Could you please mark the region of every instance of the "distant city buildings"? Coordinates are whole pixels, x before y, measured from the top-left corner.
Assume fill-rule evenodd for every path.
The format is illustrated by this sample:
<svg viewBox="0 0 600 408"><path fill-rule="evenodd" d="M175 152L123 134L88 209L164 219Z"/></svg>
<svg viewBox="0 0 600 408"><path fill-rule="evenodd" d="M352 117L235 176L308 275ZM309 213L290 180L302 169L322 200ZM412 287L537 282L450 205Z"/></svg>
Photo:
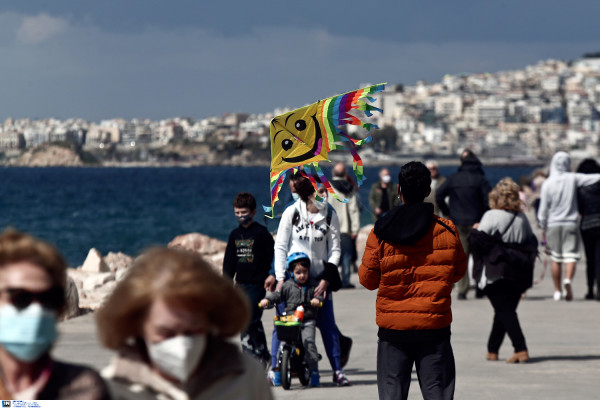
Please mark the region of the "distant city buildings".
<svg viewBox="0 0 600 408"><path fill-rule="evenodd" d="M389 84L377 102L385 111L373 117L380 129L379 135L386 139L374 144L387 154L399 154L431 156L454 156L467 146L483 157L548 158L558 149L565 149L583 156L598 156L600 135L600 58L583 58L572 63L556 60L543 61L520 70L480 74L446 75L439 83L427 84L421 81L413 86ZM175 118L158 121L114 119L94 123L79 119L58 120L6 119L0 126L0 151L13 152L52 142L69 142L87 149L103 149L113 145L133 148L163 146L174 142L187 140L207 145L217 150L227 145L248 146L267 149L269 145L269 125L271 118L290 109L284 108L271 113L258 114L234 113L203 119Z"/></svg>

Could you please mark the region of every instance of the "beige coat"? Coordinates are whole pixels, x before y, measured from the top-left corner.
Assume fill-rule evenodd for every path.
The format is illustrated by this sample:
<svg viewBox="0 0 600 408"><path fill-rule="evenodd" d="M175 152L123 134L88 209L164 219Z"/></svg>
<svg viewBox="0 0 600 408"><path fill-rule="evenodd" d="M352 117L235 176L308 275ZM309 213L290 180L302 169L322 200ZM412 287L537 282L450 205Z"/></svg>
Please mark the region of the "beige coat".
<svg viewBox="0 0 600 408"><path fill-rule="evenodd" d="M358 234L360 227L360 214L357 197L356 193L345 195L332 186L332 187L336 194L341 199L349 199L348 203L341 202L331 195L328 195L328 203L332 205L338 216L340 227L340 233L349 235ZM332 180L338 179L343 180L343 178L334 177Z"/></svg>
<svg viewBox="0 0 600 408"><path fill-rule="evenodd" d="M211 339L199 366L188 382L181 387L170 382L154 372L151 368L143 359L139 353L131 349L120 353L102 373L109 385L113 399L151 400L158 399L173 399L182 400L186 399L235 400L250 400L273 399L270 387L267 382L264 370L260 364L250 356L241 353L238 346L219 339Z"/></svg>
<svg viewBox="0 0 600 408"><path fill-rule="evenodd" d="M432 179L431 188L431 193L424 200L424 202L428 202L434 204L434 214L435 214L441 217L445 216L441 211L438 206L436 200L436 192L439 187L446 181L446 178L442 175L440 173L436 179Z"/></svg>

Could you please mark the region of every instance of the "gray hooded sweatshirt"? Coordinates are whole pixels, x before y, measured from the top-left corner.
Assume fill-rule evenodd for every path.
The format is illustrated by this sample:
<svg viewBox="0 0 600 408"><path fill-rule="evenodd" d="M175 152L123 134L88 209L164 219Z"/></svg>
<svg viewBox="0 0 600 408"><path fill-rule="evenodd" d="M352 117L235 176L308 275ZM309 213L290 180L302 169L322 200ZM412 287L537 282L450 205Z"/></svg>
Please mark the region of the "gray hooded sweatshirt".
<svg viewBox="0 0 600 408"><path fill-rule="evenodd" d="M552 158L549 178L542 185L541 189L540 204L537 215L540 228L545 229L549 227L561 225L576 225L578 218L577 188L593 184L600 180L600 174L588 174L574 173L570 172L571 160L569 155L564 152L557 152Z"/></svg>

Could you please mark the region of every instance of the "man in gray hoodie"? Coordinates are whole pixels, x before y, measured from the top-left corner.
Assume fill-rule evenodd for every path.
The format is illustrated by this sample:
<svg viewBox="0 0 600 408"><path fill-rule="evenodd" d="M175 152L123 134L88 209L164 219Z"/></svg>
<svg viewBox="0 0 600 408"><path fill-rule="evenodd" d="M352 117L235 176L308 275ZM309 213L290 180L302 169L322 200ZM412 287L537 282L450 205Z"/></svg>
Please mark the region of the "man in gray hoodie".
<svg viewBox="0 0 600 408"><path fill-rule="evenodd" d="M589 174L571 173L571 157L565 152L557 152L552 158L549 178L542 184L539 209L537 215L539 225L542 230L542 240L547 241L547 245L552 261L552 274L555 287L554 300L564 299L570 301L573 297L571 283L575 273L576 263L580 258L579 247L579 236L577 228L578 214L577 188L593 184L600 180L600 174ZM561 291L562 263L565 267L564 291Z"/></svg>

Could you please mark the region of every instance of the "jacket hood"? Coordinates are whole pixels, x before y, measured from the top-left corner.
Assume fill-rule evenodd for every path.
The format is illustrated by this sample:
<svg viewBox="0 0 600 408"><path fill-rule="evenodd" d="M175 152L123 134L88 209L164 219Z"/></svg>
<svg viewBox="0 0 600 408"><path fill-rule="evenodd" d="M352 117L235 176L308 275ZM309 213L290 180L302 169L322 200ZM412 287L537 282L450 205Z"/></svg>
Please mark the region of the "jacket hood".
<svg viewBox="0 0 600 408"><path fill-rule="evenodd" d="M392 243L404 245L412 245L422 238L428 231L433 221L434 206L430 203L411 203L396 207L389 211L375 223L374 232L379 238Z"/></svg>
<svg viewBox="0 0 600 408"><path fill-rule="evenodd" d="M553 175L561 174L570 171L571 164L571 160L569 154L563 151L555 153L552 159L550 169L550 174Z"/></svg>
<svg viewBox="0 0 600 408"><path fill-rule="evenodd" d="M482 164L478 158L466 158L461 164L458 170L458 171L477 172L481 174L485 174L482 168Z"/></svg>

